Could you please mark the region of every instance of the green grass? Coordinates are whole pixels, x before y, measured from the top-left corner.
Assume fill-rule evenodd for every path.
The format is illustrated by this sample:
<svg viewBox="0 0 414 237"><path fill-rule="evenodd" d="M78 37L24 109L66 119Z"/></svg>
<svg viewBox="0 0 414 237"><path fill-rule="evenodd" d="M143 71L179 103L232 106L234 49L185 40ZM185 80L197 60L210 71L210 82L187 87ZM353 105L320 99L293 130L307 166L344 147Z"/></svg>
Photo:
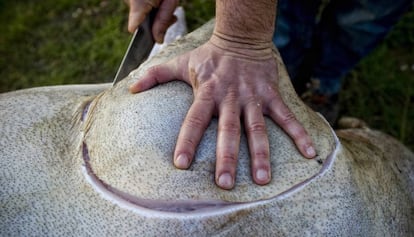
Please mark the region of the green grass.
<svg viewBox="0 0 414 237"><path fill-rule="evenodd" d="M123 0L116 1L110 0L53 0L10 1L0 0L0 70L0 92L38 86L64 84L111 82L127 46L130 36L127 30L127 17L128 9ZM414 17L414 10L410 10L403 18L383 43L371 54L366 58L347 76L344 89L339 97L342 107L341 114L362 118L372 127L382 130L392 135L414 149L414 124L414 67ZM189 28L193 29L201 25L214 15L214 0L182 0L181 4L185 7Z"/></svg>
<svg viewBox="0 0 414 237"><path fill-rule="evenodd" d="M397 138L414 150L414 137L410 135L414 134L414 21L414 9L411 9L400 21L382 44L367 57L361 61L359 65L346 77L344 88L341 94L340 103L343 108L342 114L349 115L360 118L367 122L369 126L380 129Z"/></svg>
<svg viewBox="0 0 414 237"><path fill-rule="evenodd" d="M77 1L65 0L56 1L46 0L44 1L10 1L1 3L0 18L1 22L0 29L1 34L0 39L0 75L1 79L0 90L5 91L37 86L59 84L107 82L111 80L122 57L129 39L129 35L126 30L126 22L127 6L121 1L107 1L103 3L96 0Z"/></svg>

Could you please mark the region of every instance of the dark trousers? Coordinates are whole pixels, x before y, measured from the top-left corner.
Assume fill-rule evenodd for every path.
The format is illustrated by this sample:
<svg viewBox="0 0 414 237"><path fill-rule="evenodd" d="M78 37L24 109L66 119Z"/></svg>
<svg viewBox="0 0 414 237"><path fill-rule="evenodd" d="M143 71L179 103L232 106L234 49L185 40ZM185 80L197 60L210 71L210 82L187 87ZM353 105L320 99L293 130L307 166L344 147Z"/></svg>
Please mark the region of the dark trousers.
<svg viewBox="0 0 414 237"><path fill-rule="evenodd" d="M404 12L410 8L414 1L410 0L332 0L323 4L321 0L279 0L276 29L273 40L279 50L294 84L298 80L305 76L320 80L319 93L329 95L338 93L341 87L341 79L348 72L365 56L379 44Z"/></svg>

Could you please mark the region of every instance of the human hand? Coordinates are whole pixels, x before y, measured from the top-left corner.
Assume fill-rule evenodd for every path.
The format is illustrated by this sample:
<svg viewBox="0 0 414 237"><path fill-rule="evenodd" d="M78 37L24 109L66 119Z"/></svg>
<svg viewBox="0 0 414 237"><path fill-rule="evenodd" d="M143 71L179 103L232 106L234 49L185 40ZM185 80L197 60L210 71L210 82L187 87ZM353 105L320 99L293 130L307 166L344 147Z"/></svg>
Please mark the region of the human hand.
<svg viewBox="0 0 414 237"><path fill-rule="evenodd" d="M152 28L152 32L154 39L157 43L162 43L167 29L171 25L177 20L173 13L178 5L179 0L128 0L130 9L129 13L128 26L128 31L132 33L136 30L139 25L145 20L145 18L153 8L158 8L153 24Z"/></svg>
<svg viewBox="0 0 414 237"><path fill-rule="evenodd" d="M194 100L182 125L178 138L174 154L174 164L177 168L184 169L189 167L196 151L198 145L213 116L218 116L219 121L217 141L215 178L217 185L224 189L230 189L234 186L241 131L241 115L242 117L247 135L252 167L253 180L258 184L263 185L269 183L271 179L269 151L269 143L263 114L267 115L283 128L286 133L291 137L299 150L305 157L311 158L316 155L310 138L302 126L282 100L278 90L277 63L272 51L271 44L254 45L232 42L214 35L207 43L192 51L173 59L166 63L150 68L142 78L130 86L131 93L141 92L161 83L165 83L174 80L181 80L191 85L194 92Z"/></svg>

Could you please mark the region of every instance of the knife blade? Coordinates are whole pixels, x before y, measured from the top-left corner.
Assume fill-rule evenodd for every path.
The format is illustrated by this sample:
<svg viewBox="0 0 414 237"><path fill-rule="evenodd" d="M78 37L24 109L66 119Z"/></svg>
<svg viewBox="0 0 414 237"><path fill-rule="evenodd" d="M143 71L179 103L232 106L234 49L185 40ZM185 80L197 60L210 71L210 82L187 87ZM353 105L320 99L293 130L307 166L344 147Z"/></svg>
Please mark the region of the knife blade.
<svg viewBox="0 0 414 237"><path fill-rule="evenodd" d="M126 52L122 60L114 79L113 84L114 85L123 79L127 77L130 72L135 69L145 61L149 55L153 47L155 42L153 38L151 29L154 18L156 13L156 9L153 9L146 17L144 21L137 29L134 33L132 37Z"/></svg>

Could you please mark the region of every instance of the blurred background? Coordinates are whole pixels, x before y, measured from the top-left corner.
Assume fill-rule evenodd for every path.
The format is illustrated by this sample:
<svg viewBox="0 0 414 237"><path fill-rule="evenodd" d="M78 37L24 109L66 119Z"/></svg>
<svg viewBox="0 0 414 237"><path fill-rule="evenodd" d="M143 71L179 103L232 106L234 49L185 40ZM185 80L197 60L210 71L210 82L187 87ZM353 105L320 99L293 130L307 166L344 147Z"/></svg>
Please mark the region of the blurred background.
<svg viewBox="0 0 414 237"><path fill-rule="evenodd" d="M130 39L130 35L127 31L128 6L121 0L16 0L12 1L0 0L0 92L4 92L33 87L52 85L112 82L116 72ZM341 115L358 117L367 122L369 126L383 131L395 137L414 150L414 11L411 7L382 44L358 65L344 80L344 90L340 93ZM181 0L181 4L185 10L189 30L195 29L214 16L214 0Z"/></svg>

